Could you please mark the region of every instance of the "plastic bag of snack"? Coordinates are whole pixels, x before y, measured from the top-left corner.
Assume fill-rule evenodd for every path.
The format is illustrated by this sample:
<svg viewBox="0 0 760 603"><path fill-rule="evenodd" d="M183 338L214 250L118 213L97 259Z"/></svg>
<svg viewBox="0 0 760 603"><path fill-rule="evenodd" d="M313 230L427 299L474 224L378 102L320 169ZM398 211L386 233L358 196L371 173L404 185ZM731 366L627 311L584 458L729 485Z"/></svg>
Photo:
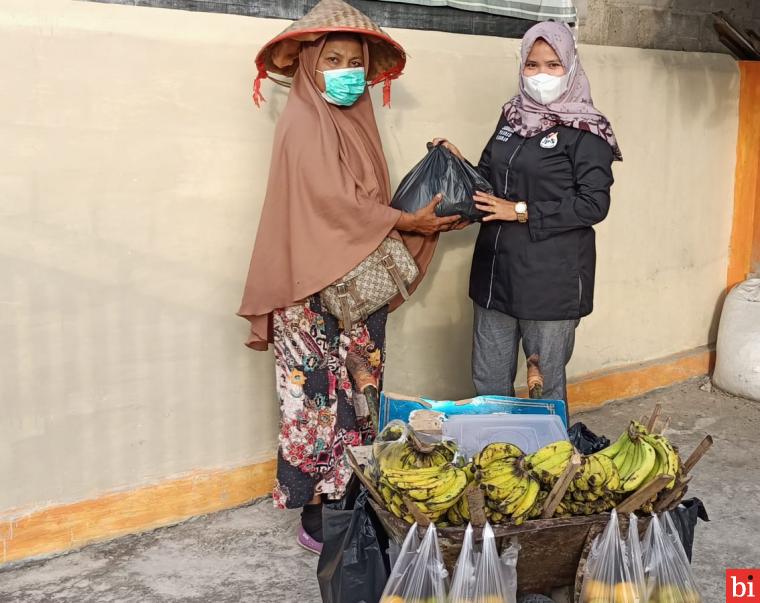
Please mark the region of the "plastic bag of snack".
<svg viewBox="0 0 760 603"><path fill-rule="evenodd" d="M665 513L660 516L654 515L644 537L643 551L648 603L702 603L703 599L700 593L683 547L669 517ZM670 527L665 526L669 523Z"/></svg>
<svg viewBox="0 0 760 603"><path fill-rule="evenodd" d="M638 588L631 573L628 548L620 533L617 513L614 509L604 532L593 541L584 572L580 599L582 603L644 603L641 599Z"/></svg>
<svg viewBox="0 0 760 603"><path fill-rule="evenodd" d="M381 598L381 603L446 603L446 583L448 574L443 563L435 525L430 524L421 542L417 535L417 523L410 528L400 554L394 566Z"/></svg>

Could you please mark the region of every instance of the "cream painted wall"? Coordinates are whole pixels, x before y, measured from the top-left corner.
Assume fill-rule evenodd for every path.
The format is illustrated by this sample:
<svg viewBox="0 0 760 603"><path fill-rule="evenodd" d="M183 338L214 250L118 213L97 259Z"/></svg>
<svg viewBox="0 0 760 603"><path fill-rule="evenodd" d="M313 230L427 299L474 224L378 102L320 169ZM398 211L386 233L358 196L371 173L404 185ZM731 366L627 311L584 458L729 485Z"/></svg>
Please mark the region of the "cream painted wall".
<svg viewBox="0 0 760 603"><path fill-rule="evenodd" d="M235 317L265 187L273 127L287 96L267 81L262 88L270 101L258 112L249 100L254 56L259 46L287 25L281 21L57 0L5 0L0 7L0 138L0 331L5 351L0 357L0 442L0 509L29 508L87 498L111 489L131 487L199 468L241 465L271 457L275 444L278 411L273 389L271 357L242 347L247 323ZM599 266L595 313L581 325L571 375L655 358L707 344L726 272L736 137L738 75L729 57L585 46L581 53L599 105L613 120L626 160L616 165L611 216L598 229ZM424 142L436 135L448 136L474 161L494 126L501 103L515 90L517 41L395 29L391 31L411 56L405 77L394 85L392 110L376 109L394 182L424 153ZM405 392L457 397L471 393L469 367L471 308L465 292L475 228L446 236L427 280L413 301L390 320L387 387Z"/></svg>

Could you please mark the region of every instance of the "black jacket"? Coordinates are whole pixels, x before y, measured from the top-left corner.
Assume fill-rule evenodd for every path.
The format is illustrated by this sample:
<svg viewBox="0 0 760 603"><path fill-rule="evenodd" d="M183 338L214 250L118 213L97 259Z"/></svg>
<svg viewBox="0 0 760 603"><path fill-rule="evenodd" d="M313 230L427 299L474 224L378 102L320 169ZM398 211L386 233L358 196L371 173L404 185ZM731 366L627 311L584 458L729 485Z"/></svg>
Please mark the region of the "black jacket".
<svg viewBox="0 0 760 603"><path fill-rule="evenodd" d="M613 152L606 141L592 133L560 125L530 138L525 138L513 133L502 114L495 132L482 153L478 169L492 183L496 195L509 200L528 202L528 223L494 221L481 224L474 252L470 280L470 298L480 306L498 310L519 319L536 320L556 320L577 319L592 312L596 253L594 225L605 218L609 210Z"/></svg>

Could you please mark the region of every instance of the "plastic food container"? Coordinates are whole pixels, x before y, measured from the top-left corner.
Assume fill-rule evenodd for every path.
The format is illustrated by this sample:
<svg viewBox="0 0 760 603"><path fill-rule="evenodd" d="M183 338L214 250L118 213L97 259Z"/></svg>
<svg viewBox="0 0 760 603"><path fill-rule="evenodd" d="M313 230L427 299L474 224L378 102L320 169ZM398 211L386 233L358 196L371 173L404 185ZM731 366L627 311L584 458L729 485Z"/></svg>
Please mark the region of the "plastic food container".
<svg viewBox="0 0 760 603"><path fill-rule="evenodd" d="M556 415L535 415L491 414L489 415L459 415L449 417L443 424L443 435L454 439L466 455L473 456L491 442L507 442L516 445L526 454L532 453L550 443L568 439L562 419Z"/></svg>

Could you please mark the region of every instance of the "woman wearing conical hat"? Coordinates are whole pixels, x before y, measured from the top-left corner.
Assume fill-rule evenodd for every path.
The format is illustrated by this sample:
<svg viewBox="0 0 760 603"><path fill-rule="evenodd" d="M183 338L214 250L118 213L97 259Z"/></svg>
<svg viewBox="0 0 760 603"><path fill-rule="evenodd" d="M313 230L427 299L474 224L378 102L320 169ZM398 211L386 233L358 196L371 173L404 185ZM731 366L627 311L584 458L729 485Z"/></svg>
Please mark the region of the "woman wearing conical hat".
<svg viewBox="0 0 760 603"><path fill-rule="evenodd" d="M303 508L299 544L313 551L321 551L321 501L342 498L351 472L345 457L346 447L369 442L375 430L367 408L375 406L383 369L386 317L402 300L397 298L348 331L322 305L319 293L367 258L389 236L402 239L414 258L421 274L409 288L412 292L429 266L438 232L458 227L456 218L437 218L433 212L437 200L413 215L389 208L391 194L388 171L366 83L384 83L385 99L389 101L390 81L400 75L406 59L402 48L360 12L339 0L323 0L307 15L265 46L256 58L259 71L253 96L257 104L264 100L259 85L268 72L292 77L291 92L276 128L268 186L239 315L250 321L251 329L247 345L254 350L266 350L271 342L275 357L277 390L281 405L281 425L274 502L279 508Z"/></svg>

